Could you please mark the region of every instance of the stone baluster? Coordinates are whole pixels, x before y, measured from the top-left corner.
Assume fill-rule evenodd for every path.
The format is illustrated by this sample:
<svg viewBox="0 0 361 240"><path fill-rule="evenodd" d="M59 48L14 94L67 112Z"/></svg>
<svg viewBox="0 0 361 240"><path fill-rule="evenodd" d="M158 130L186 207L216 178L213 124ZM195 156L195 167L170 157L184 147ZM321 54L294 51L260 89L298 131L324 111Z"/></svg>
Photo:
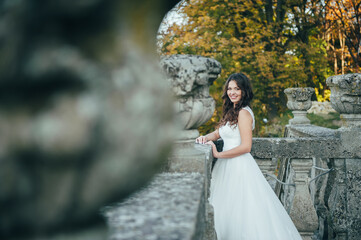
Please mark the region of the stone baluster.
<svg viewBox="0 0 361 240"><path fill-rule="evenodd" d="M293 125L304 124L310 124L310 120L306 117L307 111L312 106L311 97L314 92L314 88L288 88L284 90L284 92L288 99L287 106L292 112L294 116L294 118L289 121L289 124Z"/></svg>
<svg viewBox="0 0 361 240"><path fill-rule="evenodd" d="M301 235L304 240L311 240L314 233L318 226L318 217L312 202L310 193L308 187L310 177L310 173L312 165L312 159L291 159L291 166L294 172L293 180L296 189L292 205L290 212L290 216Z"/></svg>
<svg viewBox="0 0 361 240"><path fill-rule="evenodd" d="M353 156L345 159L332 159L331 166L336 170L330 177L329 183L330 193L328 200L329 213L328 217L329 227L329 235L334 235L336 239L357 240L361 235L361 212L360 208L361 190L361 155L360 151L361 147L361 73L356 73L352 74L347 74L329 77L326 81L331 90L331 106L340 114L342 122L342 127L337 131L341 140L341 146L343 153Z"/></svg>
<svg viewBox="0 0 361 240"><path fill-rule="evenodd" d="M334 181L333 187L332 185L330 194L328 198L329 211L328 218L329 227L328 232L329 235L336 235L335 239L340 240L347 240L347 211L346 213L347 205L347 201L346 197L347 195L346 182L345 163L345 159L334 159L332 162L333 168L336 170L330 174L330 178Z"/></svg>

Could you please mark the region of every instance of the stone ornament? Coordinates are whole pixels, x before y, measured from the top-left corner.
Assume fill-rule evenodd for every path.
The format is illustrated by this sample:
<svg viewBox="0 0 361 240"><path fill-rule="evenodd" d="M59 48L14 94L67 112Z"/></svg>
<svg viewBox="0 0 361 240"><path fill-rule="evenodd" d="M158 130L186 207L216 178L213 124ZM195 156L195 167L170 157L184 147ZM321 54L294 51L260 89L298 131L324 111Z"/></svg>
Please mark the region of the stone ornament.
<svg viewBox="0 0 361 240"><path fill-rule="evenodd" d="M171 0L157 1L151 4L146 0L124 1L110 0L60 1L19 1L5 0L0 3L0 53L0 235L0 239L21 239L15 234L21 234L30 239L41 239L44 234L59 234L66 229L70 232L75 232L101 222L100 207L119 201L146 184L160 168L167 158L174 133L172 97L163 74L159 66L159 58L156 54L155 43L157 29L164 15L177 1ZM75 239L90 239L84 236Z"/></svg>
<svg viewBox="0 0 361 240"><path fill-rule="evenodd" d="M330 99L332 107L341 114L341 116L343 127L361 126L361 73L351 73L353 74L348 74L332 76L327 78L326 83L330 87L331 91L331 95Z"/></svg>
<svg viewBox="0 0 361 240"><path fill-rule="evenodd" d="M352 74L348 74L332 76L326 79L326 84L331 88L331 96L330 98L332 107L338 112L342 114L361 114L361 73L354 73Z"/></svg>
<svg viewBox="0 0 361 240"><path fill-rule="evenodd" d="M167 77L169 85L176 99L175 102L175 110L182 129L184 130L179 137L182 139L195 139L199 134L197 128L208 121L211 117L215 109L215 101L209 94L209 87L218 76L221 71L221 64L217 61L213 59L205 57L193 55L172 55L170 56L166 56L161 59L161 65Z"/></svg>
<svg viewBox="0 0 361 240"><path fill-rule="evenodd" d="M307 111L312 106L311 97L314 93L315 92L313 88L312 88L306 87L308 88L288 88L283 91L286 95L288 99L287 106L292 112L294 116L295 117L288 122L291 124L310 124L310 120L306 117Z"/></svg>

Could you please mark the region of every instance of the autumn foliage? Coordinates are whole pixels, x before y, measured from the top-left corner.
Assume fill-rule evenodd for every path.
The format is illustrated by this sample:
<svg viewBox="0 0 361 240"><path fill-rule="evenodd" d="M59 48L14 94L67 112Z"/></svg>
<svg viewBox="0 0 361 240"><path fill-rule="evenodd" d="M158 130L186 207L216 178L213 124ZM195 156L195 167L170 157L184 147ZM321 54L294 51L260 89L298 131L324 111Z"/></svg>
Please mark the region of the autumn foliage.
<svg viewBox="0 0 361 240"><path fill-rule="evenodd" d="M224 82L231 73L238 72L245 72L251 78L255 97L252 106L256 116L258 132L262 126L261 119L266 118L271 119L285 111L286 107L286 101L283 90L289 87L315 87L321 100L327 89L325 81L328 76L338 74L340 68L335 68L335 60L339 67L343 65L342 71L358 71L360 67L360 61L359 48L354 49L347 55L345 44L350 49L360 43L360 1L350 0L346 1L316 0L309 1L293 0L190 0L178 5L178 11L186 17L183 23L170 25L162 34L160 46L161 54L194 54L214 58L222 64L222 73L210 90L217 103L216 111L212 119L200 129L204 133L211 131L219 120L222 109L221 93ZM343 48L343 64L340 60L339 48ZM347 43L342 44L342 35ZM353 9L352 12L346 9Z"/></svg>

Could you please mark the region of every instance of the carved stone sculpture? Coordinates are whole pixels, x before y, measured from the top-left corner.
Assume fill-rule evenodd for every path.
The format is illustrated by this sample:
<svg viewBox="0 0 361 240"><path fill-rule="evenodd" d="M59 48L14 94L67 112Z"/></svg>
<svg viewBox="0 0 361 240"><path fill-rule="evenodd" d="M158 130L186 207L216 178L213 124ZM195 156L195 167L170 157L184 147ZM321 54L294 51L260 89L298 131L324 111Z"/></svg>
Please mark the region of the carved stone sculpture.
<svg viewBox="0 0 361 240"><path fill-rule="evenodd" d="M176 1L162 0L149 2L145 0L125 1L110 0L106 1L95 0L75 1L21 1L4 0L0 5L0 117L0 239L8 239L16 233L29 237L40 234L54 234L65 229L75 230L100 220L99 208L114 201L119 201L146 183L157 171L166 158L170 148L172 129L172 105L171 94L158 64L154 46L158 26L164 14Z"/></svg>
<svg viewBox="0 0 361 240"><path fill-rule="evenodd" d="M306 117L307 111L312 106L311 97L314 92L314 88L288 88L284 90L284 92L288 99L287 106L292 112L294 116L295 117L288 122L292 125L299 124L309 124L310 120Z"/></svg>
<svg viewBox="0 0 361 240"><path fill-rule="evenodd" d="M167 76L171 88L176 98L175 101L175 110L179 121L183 130L178 139L193 139L199 136L197 128L208 121L213 114L215 107L215 101L209 94L209 87L218 76L221 71L221 66L219 62L213 59L200 56L188 55L173 55L169 56L166 56L161 59L161 65Z"/></svg>
<svg viewBox="0 0 361 240"><path fill-rule="evenodd" d="M361 126L361 73L354 73L352 74L348 74L332 76L326 79L326 84L330 87L331 91L331 95L330 99L332 107L341 114L341 118L343 121L343 127Z"/></svg>

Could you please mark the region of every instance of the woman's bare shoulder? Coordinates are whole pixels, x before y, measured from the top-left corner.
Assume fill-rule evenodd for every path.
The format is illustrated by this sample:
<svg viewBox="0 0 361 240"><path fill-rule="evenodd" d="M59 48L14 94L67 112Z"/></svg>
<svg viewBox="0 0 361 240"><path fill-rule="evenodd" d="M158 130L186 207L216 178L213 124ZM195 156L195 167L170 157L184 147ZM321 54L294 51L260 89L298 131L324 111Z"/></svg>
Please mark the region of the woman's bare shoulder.
<svg viewBox="0 0 361 240"><path fill-rule="evenodd" d="M250 112L244 108L243 108L239 111L238 118L242 117L240 118L248 118L252 119L252 116Z"/></svg>

